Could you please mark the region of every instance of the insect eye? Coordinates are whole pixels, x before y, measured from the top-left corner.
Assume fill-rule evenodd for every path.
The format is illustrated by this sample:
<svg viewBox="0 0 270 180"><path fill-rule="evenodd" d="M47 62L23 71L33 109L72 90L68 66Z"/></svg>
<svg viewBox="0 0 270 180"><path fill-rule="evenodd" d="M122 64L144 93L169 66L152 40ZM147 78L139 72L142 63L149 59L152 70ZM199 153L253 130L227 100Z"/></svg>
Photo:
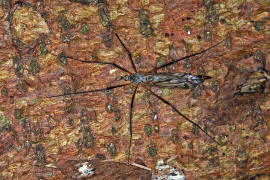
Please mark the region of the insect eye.
<svg viewBox="0 0 270 180"><path fill-rule="evenodd" d="M125 75L126 76L121 76L121 80L122 79L126 81L129 81L130 80L129 76Z"/></svg>
<svg viewBox="0 0 270 180"><path fill-rule="evenodd" d="M147 76L146 79L146 81L153 81L154 78L151 76Z"/></svg>

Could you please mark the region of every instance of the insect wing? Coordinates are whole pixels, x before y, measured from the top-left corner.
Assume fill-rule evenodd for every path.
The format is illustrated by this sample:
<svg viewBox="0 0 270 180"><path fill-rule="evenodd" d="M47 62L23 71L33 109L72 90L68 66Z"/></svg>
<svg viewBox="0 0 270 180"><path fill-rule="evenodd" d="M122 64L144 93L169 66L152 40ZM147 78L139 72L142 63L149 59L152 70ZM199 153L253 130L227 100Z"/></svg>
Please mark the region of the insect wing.
<svg viewBox="0 0 270 180"><path fill-rule="evenodd" d="M181 73L183 74L176 73L172 74L170 73L158 73L160 74L152 75L154 80L150 82L151 86L154 86L162 88L178 88L187 89L191 89L197 86L203 82L202 76L193 75L188 73Z"/></svg>

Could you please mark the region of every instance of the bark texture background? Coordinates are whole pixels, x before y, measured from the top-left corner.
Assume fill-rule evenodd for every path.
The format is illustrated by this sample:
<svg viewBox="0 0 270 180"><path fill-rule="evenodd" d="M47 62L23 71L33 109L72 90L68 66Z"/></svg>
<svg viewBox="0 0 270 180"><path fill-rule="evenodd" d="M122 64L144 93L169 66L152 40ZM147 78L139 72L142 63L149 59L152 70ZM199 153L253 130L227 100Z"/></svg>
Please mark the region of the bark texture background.
<svg viewBox="0 0 270 180"><path fill-rule="evenodd" d="M262 67L269 69L270 35L269 12L270 2L266 0L192 0L188 1L182 0L129 0L104 1L92 0L33 0L26 1L0 0L0 156L0 179L44 179L79 178L78 166L89 161L96 171L94 176L90 172L87 177L99 179L110 177L117 179L151 179L151 172L126 164L129 142L129 107L134 86L128 86L111 91L72 96L49 98L43 97L73 92L102 88L121 83L114 79L127 74L109 65L86 64L66 58L70 56L83 60L106 62L114 62L133 72L128 56L114 35L116 32L131 52L138 71L148 71L156 66L199 51L224 40L222 44L201 55L178 63L161 70L165 72L186 72L211 76L201 87L191 90L153 88L153 91L172 103L184 114L204 128L222 145L217 145L198 129L171 110L168 106L149 94L145 89L139 88L136 96L133 114L133 141L131 151L131 163L135 162L149 168L154 172L157 161L161 158L168 164L182 170L187 179L262 179L270 176L270 156L269 152L270 140L270 118L269 81L258 92L233 96L238 91L237 87L246 82Z"/></svg>

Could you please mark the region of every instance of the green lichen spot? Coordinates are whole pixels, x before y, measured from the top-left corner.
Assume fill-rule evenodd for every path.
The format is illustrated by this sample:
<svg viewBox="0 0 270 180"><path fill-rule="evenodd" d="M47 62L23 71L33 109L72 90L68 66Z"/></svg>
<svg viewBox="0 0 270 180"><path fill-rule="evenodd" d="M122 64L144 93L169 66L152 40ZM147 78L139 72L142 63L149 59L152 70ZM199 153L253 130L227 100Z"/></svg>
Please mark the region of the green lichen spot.
<svg viewBox="0 0 270 180"><path fill-rule="evenodd" d="M221 135L218 137L218 141L223 147L223 145L227 145L228 143L228 135Z"/></svg>
<svg viewBox="0 0 270 180"><path fill-rule="evenodd" d="M193 149L193 143L191 141L188 145L189 150L190 149Z"/></svg>
<svg viewBox="0 0 270 180"><path fill-rule="evenodd" d="M176 144L177 143L179 142L179 138L177 129L173 129L171 132L171 136L172 142Z"/></svg>
<svg viewBox="0 0 270 180"><path fill-rule="evenodd" d="M95 145L95 141L94 137L91 132L92 131L88 131L84 133L83 138L83 146L86 148L90 148L94 146Z"/></svg>
<svg viewBox="0 0 270 180"><path fill-rule="evenodd" d="M248 155L245 149L241 148L239 148L236 153L236 164L242 168L246 168L248 160Z"/></svg>
<svg viewBox="0 0 270 180"><path fill-rule="evenodd" d="M41 43L39 49L40 47L40 54L42 55L46 55L48 53L48 49L46 48L46 44L45 43Z"/></svg>
<svg viewBox="0 0 270 180"><path fill-rule="evenodd" d="M90 26L87 24L82 24L80 31L82 35L83 34L85 35L89 34Z"/></svg>
<svg viewBox="0 0 270 180"><path fill-rule="evenodd" d="M105 27L111 26L112 23L110 17L106 11L105 6L106 5L100 5L98 10L101 23L101 24Z"/></svg>
<svg viewBox="0 0 270 180"><path fill-rule="evenodd" d="M261 21L256 21L254 25L256 31L262 31L264 28L264 23Z"/></svg>
<svg viewBox="0 0 270 180"><path fill-rule="evenodd" d="M40 144L38 144L35 149L36 149L36 157L39 164L45 164L45 152L44 147Z"/></svg>
<svg viewBox="0 0 270 180"><path fill-rule="evenodd" d="M266 61L264 53L262 51L258 50L256 50L254 56L254 60L261 63L264 68L265 66L265 62L266 64L265 59Z"/></svg>
<svg viewBox="0 0 270 180"><path fill-rule="evenodd" d="M152 126L149 124L145 124L144 128L144 132L146 136L150 136L152 133Z"/></svg>
<svg viewBox="0 0 270 180"><path fill-rule="evenodd" d="M162 56L157 58L156 66L159 67L165 64L166 64L166 57ZM165 70L165 68L162 68L162 70Z"/></svg>
<svg viewBox="0 0 270 180"><path fill-rule="evenodd" d="M115 156L116 154L116 149L117 151L115 144L111 142L110 142L107 147L107 151L109 152L111 156Z"/></svg>
<svg viewBox="0 0 270 180"><path fill-rule="evenodd" d="M40 102L40 98L37 98L33 100L33 104L36 104Z"/></svg>
<svg viewBox="0 0 270 180"><path fill-rule="evenodd" d="M217 147L210 147L208 148L203 150L203 154L208 153L209 155L213 155L217 153L218 151Z"/></svg>
<svg viewBox="0 0 270 180"><path fill-rule="evenodd" d="M65 16L59 16L58 18L58 22L59 22L63 30L67 31L71 26L70 22L69 22Z"/></svg>
<svg viewBox="0 0 270 180"><path fill-rule="evenodd" d="M109 31L105 32L107 33L103 33L101 34L103 41L104 44L107 48L111 48L113 44L113 42L112 33Z"/></svg>
<svg viewBox="0 0 270 180"><path fill-rule="evenodd" d="M18 100L17 103L18 105L23 106L27 106L27 101L24 99L20 99L22 100Z"/></svg>
<svg viewBox="0 0 270 180"><path fill-rule="evenodd" d="M162 92L162 96L165 97L169 96L171 93L169 89L163 89Z"/></svg>
<svg viewBox="0 0 270 180"><path fill-rule="evenodd" d="M137 64L141 62L141 55L137 55L135 58L135 63Z"/></svg>
<svg viewBox="0 0 270 180"><path fill-rule="evenodd" d="M129 87L129 92L131 95L134 91L135 87L131 85Z"/></svg>
<svg viewBox="0 0 270 180"><path fill-rule="evenodd" d="M0 116L0 127L5 126L8 122L9 124L9 119L5 116Z"/></svg>
<svg viewBox="0 0 270 180"><path fill-rule="evenodd" d="M20 59L18 58L20 57L14 56L13 59L13 69L14 69L16 74L18 77L22 77L24 71L23 66L22 60Z"/></svg>
<svg viewBox="0 0 270 180"><path fill-rule="evenodd" d="M18 119L22 118L22 110L20 109L15 109L14 114L15 118Z"/></svg>
<svg viewBox="0 0 270 180"><path fill-rule="evenodd" d="M15 37L14 36L13 41L16 45L17 46L21 48L26 47L26 44L19 39Z"/></svg>
<svg viewBox="0 0 270 180"><path fill-rule="evenodd" d="M63 52L61 52L58 56L58 58L60 62L62 65L66 65L67 63L67 58L65 53Z"/></svg>
<svg viewBox="0 0 270 180"><path fill-rule="evenodd" d="M111 131L114 136L117 132L116 128L114 127L113 128L112 126Z"/></svg>
<svg viewBox="0 0 270 180"><path fill-rule="evenodd" d="M68 121L67 122L69 126L73 126L74 122L73 118L69 117Z"/></svg>
<svg viewBox="0 0 270 180"><path fill-rule="evenodd" d="M137 98L141 100L145 100L145 95L143 94L139 94L138 93Z"/></svg>
<svg viewBox="0 0 270 180"><path fill-rule="evenodd" d="M27 90L27 88L26 81L22 80L24 81L20 81L16 86L16 89L20 91L21 93L25 93Z"/></svg>
<svg viewBox="0 0 270 180"><path fill-rule="evenodd" d="M192 69L191 68L191 64L189 59L187 59L183 61L183 67L188 70Z"/></svg>
<svg viewBox="0 0 270 180"><path fill-rule="evenodd" d="M22 119L21 117L20 123L24 129L25 132L29 133L31 131L31 127L28 117L23 117Z"/></svg>
<svg viewBox="0 0 270 180"><path fill-rule="evenodd" d="M219 14L218 14L214 5L214 3L215 5L214 0L203 0L203 4L205 7L205 17L207 21L213 25L216 25L218 23L219 19Z"/></svg>
<svg viewBox="0 0 270 180"><path fill-rule="evenodd" d="M216 92L218 89L219 85L219 81L217 80L213 81L212 80L211 87L212 91Z"/></svg>
<svg viewBox="0 0 270 180"><path fill-rule="evenodd" d="M75 103L72 101L73 102L68 102L70 103L66 104L65 110L67 113L71 113L74 109L75 107Z"/></svg>
<svg viewBox="0 0 270 180"><path fill-rule="evenodd" d="M210 30L205 30L204 33L204 40L207 41L207 42L212 40L212 34Z"/></svg>
<svg viewBox="0 0 270 180"><path fill-rule="evenodd" d="M234 132L236 128L236 127L237 126L233 125L229 127L229 131L232 132Z"/></svg>
<svg viewBox="0 0 270 180"><path fill-rule="evenodd" d="M150 20L148 16L146 11L143 10L139 12L140 29L141 34L145 36L146 37L152 36L154 31L150 22Z"/></svg>
<svg viewBox="0 0 270 180"><path fill-rule="evenodd" d="M34 58L30 60L29 69L30 72L34 75L40 72L40 65L37 60L38 59Z"/></svg>
<svg viewBox="0 0 270 180"><path fill-rule="evenodd" d="M2 87L1 92L1 96L3 97L7 97L8 95L8 91L6 87Z"/></svg>
<svg viewBox="0 0 270 180"><path fill-rule="evenodd" d="M225 47L228 49L232 49L232 39L230 35L229 34L226 36L225 43Z"/></svg>
<svg viewBox="0 0 270 180"><path fill-rule="evenodd" d="M153 157L157 155L157 150L155 146L151 144L150 144L147 150L147 151L149 155L149 156Z"/></svg>

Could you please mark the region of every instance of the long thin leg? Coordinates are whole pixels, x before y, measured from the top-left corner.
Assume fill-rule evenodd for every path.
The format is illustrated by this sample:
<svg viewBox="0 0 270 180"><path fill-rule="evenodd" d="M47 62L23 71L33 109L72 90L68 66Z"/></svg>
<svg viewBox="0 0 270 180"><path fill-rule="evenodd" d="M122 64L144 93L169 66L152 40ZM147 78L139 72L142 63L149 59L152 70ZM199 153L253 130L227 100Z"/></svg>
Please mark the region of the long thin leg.
<svg viewBox="0 0 270 180"><path fill-rule="evenodd" d="M157 71L159 69L172 65L178 62L189 58L195 56L199 55L206 52L207 51L217 46L223 42L224 40L225 42L225 39L212 46L199 52L195 53L191 55L186 56L176 60L172 61L160 66L155 68L154 71ZM151 71L153 71L152 69Z"/></svg>
<svg viewBox="0 0 270 180"><path fill-rule="evenodd" d="M122 71L126 72L130 74L132 74L131 72L124 68L119 65L116 64L111 62L105 62L93 61L83 60L76 58L75 58L71 56L64 56L67 58L80 62L85 63L98 64L107 65L111 65L117 68ZM55 56L58 56L54 54L52 54Z"/></svg>
<svg viewBox="0 0 270 180"><path fill-rule="evenodd" d="M158 67L154 67L151 71L148 72L155 73L156 74L158 69L156 68ZM201 54L202 55L198 57L194 60L200 59L201 59L201 58L204 54L205 52Z"/></svg>
<svg viewBox="0 0 270 180"><path fill-rule="evenodd" d="M66 57L74 60L77 61L84 63L93 63L98 64L111 65L121 70L130 74L132 74L132 73L119 65L116 64L111 62L105 62L93 61L81 60L70 56L66 56Z"/></svg>
<svg viewBox="0 0 270 180"><path fill-rule="evenodd" d="M186 120L191 123L195 126L197 127L209 137L215 142L220 145L220 143L215 140L215 138L210 135L200 126L196 123L191 120L179 111L176 107L166 100L164 99L160 96L156 94L148 88L144 87L150 91L150 93L156 97L169 106L181 116Z"/></svg>
<svg viewBox="0 0 270 180"><path fill-rule="evenodd" d="M115 34L117 38L121 44L123 48L124 48L127 53L129 57L129 59L135 72L137 73L136 67L132 58L132 54L131 53L128 49L124 44L116 32Z"/></svg>
<svg viewBox="0 0 270 180"><path fill-rule="evenodd" d="M127 84L117 85L104 88L100 89L96 89L85 91L81 91L72 93L68 93L57 95L43 97L45 98L49 98L60 97L72 95L76 95L85 94L89 93L96 92L104 91L113 89L126 86L130 84L130 83Z"/></svg>
<svg viewBox="0 0 270 180"><path fill-rule="evenodd" d="M129 125L130 135L129 143L128 156L128 164L130 160L131 147L132 143L132 134L133 136L132 131L132 120L133 116L132 115L134 103L135 96L137 91L137 87L139 86L136 86L134 91L133 94L131 101L130 107L129 118L130 121L129 122L130 127Z"/></svg>
<svg viewBox="0 0 270 180"><path fill-rule="evenodd" d="M72 59L76 61L78 61L84 63L90 63L94 64L92 63L99 64L106 64L111 65L117 68L130 74L133 74L127 70L119 65L116 64L111 62L106 62L92 61L87 61L78 59L70 56L66 56L67 58Z"/></svg>

